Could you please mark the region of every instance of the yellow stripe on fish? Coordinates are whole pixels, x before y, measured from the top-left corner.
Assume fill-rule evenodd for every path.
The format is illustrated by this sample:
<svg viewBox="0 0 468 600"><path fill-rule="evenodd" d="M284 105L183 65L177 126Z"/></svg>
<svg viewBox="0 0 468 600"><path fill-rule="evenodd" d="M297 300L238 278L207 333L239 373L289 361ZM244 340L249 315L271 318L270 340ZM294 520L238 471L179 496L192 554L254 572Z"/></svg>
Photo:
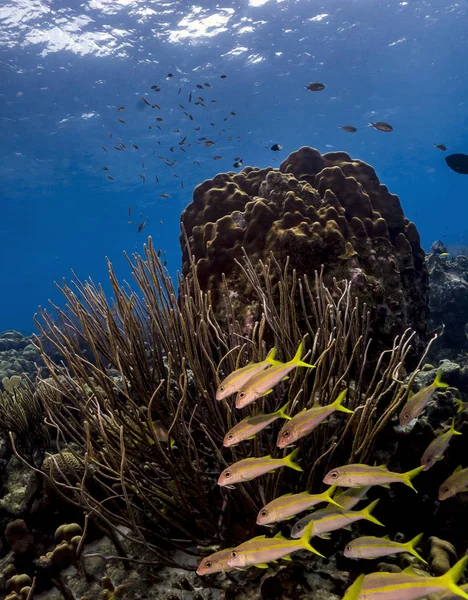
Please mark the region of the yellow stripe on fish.
<svg viewBox="0 0 468 600"><path fill-rule="evenodd" d="M285 412L290 402L288 402L277 411L273 413L267 414L262 413L255 416L247 417L230 429L225 436L223 443L224 447L229 447L256 436L260 432L276 420L280 418L289 420L291 418Z"/></svg>
<svg viewBox="0 0 468 600"><path fill-rule="evenodd" d="M468 468L464 469L460 466L455 469L452 475L443 482L440 487L438 497L441 501L445 500L455 495L460 492L464 491L468 491Z"/></svg>
<svg viewBox="0 0 468 600"><path fill-rule="evenodd" d="M392 541L388 539L371 536L364 536L353 540L347 544L344 550L344 557L355 559L373 559L405 552L411 554L424 563L427 563L416 551L417 546L423 536L422 532L407 543L403 543Z"/></svg>
<svg viewBox="0 0 468 600"><path fill-rule="evenodd" d="M324 477L323 482L329 485L335 484L344 487L359 487L369 485L387 485L391 483L403 483L409 487L416 491L411 480L423 470L425 466L421 466L405 473L397 473L389 471L386 467L382 466L373 467L363 464L352 464L336 468L332 470Z"/></svg>
<svg viewBox="0 0 468 600"><path fill-rule="evenodd" d="M437 372L434 382L430 385L420 390L409 399L403 407L400 413L399 419L401 428L409 425L410 422L421 414L437 389L450 387L441 381L442 371L440 368Z"/></svg>
<svg viewBox="0 0 468 600"><path fill-rule="evenodd" d="M279 459L274 459L269 455L264 457L243 459L226 468L219 477L218 484L223 487L252 480L259 476L274 470L285 466L298 471L303 471L302 467L295 463L294 460L299 452L298 448L288 455Z"/></svg>

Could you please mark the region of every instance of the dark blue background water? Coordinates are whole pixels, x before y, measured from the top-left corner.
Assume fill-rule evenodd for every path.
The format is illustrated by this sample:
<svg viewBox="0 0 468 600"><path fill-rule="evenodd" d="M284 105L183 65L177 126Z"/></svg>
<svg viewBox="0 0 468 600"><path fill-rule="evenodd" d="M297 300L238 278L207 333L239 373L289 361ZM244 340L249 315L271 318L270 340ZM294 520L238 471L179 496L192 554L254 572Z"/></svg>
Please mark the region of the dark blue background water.
<svg viewBox="0 0 468 600"><path fill-rule="evenodd" d="M121 277L129 275L122 252L140 251L148 234L164 250L173 276L180 265L179 216L190 200L194 186L221 171L232 170L233 158L241 156L246 165L277 166L290 152L305 144L323 151L343 150L374 165L382 182L399 195L407 216L416 222L426 249L436 237L448 243L467 243L468 178L450 171L435 143L447 144L448 152L468 152L468 4L465 0L397 1L355 0L299 1L175 2L88 0L81 3L32 0L5 0L0 7L0 202L0 331L11 328L31 332L33 312L49 298L60 299L52 282L69 276L72 267L80 278L91 276L96 283L107 281L106 256L110 257ZM367 121L390 121L395 132L385 134L367 127ZM314 80L325 83L326 90L312 94L303 87ZM188 103L188 91L205 99L206 108ZM142 95L161 106L160 111L147 107L140 99ZM203 135L217 144L209 149L196 142ZM183 135L191 145L184 155L177 145ZM179 162L170 168L157 158L158 154ZM348 135L338 125L355 125L359 132ZM179 102L195 117L193 123L181 112ZM120 138L127 147L126 152L113 150ZM268 147L277 142L285 149L274 154ZM136 233L139 222L149 221L142 233ZM213 86L199 91L194 85L206 82ZM161 131L156 128L156 116L162 116ZM162 86L159 93L150 90L153 83ZM105 165L115 180L106 179Z"/></svg>

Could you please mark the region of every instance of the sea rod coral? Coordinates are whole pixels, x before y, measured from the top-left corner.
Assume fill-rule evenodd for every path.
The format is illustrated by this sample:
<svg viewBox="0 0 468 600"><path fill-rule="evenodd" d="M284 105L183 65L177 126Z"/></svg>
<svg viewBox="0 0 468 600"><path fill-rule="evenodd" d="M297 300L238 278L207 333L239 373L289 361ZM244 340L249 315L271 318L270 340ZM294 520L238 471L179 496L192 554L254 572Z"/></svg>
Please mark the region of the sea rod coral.
<svg viewBox="0 0 468 600"><path fill-rule="evenodd" d="M234 316L223 329L213 314L210 297L199 289L196 265L192 264L191 277L179 280L179 300L150 240L142 256L128 257L137 288L121 287L109 263L114 301L110 304L101 288L75 280L72 286L62 285L68 308L53 316L41 309L38 322L42 335L36 339L48 369L48 377L39 377L36 393L54 430L55 445L41 472L60 494L109 526L127 525L127 536L152 552L156 561L175 564L175 549L199 556L200 548L218 544L224 547L247 540L255 531L258 511L266 504L285 493L321 492L321 479L331 469L347 462L366 462L371 460L377 438L403 403L408 389L402 382L404 360L411 348L412 332L405 332L378 358L371 378L365 378L365 365L370 349L368 312L351 296L349 283L335 282L333 288L326 287L319 272L311 282L271 258L257 270L246 256L240 265L265 311L247 338ZM298 440L300 472L284 469L227 490L216 485L219 475L228 465L253 456L284 456L275 447L280 425L274 423L254 438L233 447L223 448L224 435L244 416L263 410L268 413L290 402L290 416L316 404L331 405L345 388L348 415L336 411L310 435ZM263 340L267 332L274 341L278 360L286 361L294 355L301 342L305 342L305 360L316 369L294 369L287 382L280 382L272 392L244 410L234 410L228 399L216 401L216 391L222 379L249 361L260 362L268 353ZM276 305L271 290L272 274L281 284L280 304ZM46 352L44 344L51 345L64 360L53 360ZM226 289L226 314L233 314ZM306 326L305 332L298 328L299 316ZM300 313L294 297L300 297Z"/></svg>

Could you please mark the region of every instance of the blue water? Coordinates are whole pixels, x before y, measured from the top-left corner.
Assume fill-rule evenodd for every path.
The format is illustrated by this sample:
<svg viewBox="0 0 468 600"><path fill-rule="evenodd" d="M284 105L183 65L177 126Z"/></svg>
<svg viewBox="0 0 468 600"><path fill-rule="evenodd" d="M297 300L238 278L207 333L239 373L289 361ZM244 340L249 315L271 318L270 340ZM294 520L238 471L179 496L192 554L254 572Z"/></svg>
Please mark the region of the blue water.
<svg viewBox="0 0 468 600"><path fill-rule="evenodd" d="M140 252L148 234L165 254L172 276L180 268L179 219L197 184L233 167L234 157L242 157L246 165L275 166L300 145L309 145L323 151L342 150L373 165L383 183L399 196L407 216L416 222L426 249L438 237L446 243L468 243L468 177L450 171L435 143L445 143L449 153L468 152L468 4L466 0L394 1L361 0L233 1L201 3L141 0L61 0L3 0L0 7L0 282L0 331L14 328L26 333L33 331L32 314L49 300L60 301L54 285L74 269L79 277L105 283L107 277L106 256L110 257L120 277L129 277L122 251ZM386 134L367 127L368 120L390 122L395 131ZM313 93L303 88L314 80L325 83L326 90ZM189 91L204 98L206 107L188 104ZM196 141L203 135L217 144L207 149ZM337 126L354 124L359 132L349 135ZM183 135L191 145L184 154L177 145ZM163 164L157 154L179 162L171 168ZM152 109L141 101L141 95L162 108ZM113 150L119 139L128 147L126 151ZM182 113L180 102L194 118L193 123ZM284 148L275 154L269 148L275 142ZM207 82L213 87L200 90L194 86ZM137 234L137 226L147 220L145 229ZM161 85L160 93L150 90L152 84ZM157 130L155 117L164 118Z"/></svg>

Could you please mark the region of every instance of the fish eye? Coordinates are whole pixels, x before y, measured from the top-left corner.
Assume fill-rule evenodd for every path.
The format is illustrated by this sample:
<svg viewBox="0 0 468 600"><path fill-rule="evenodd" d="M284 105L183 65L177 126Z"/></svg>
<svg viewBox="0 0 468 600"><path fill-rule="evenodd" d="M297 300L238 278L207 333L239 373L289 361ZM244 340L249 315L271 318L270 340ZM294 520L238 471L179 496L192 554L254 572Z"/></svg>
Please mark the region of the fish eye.
<svg viewBox="0 0 468 600"><path fill-rule="evenodd" d="M234 435L230 434L226 437L228 437L228 439L232 440L233 438L233 436Z"/></svg>
<svg viewBox="0 0 468 600"><path fill-rule="evenodd" d="M206 567L210 568L212 566L212 562L210 561L208 561L205 563Z"/></svg>
<svg viewBox="0 0 468 600"><path fill-rule="evenodd" d="M224 386L220 386L219 391L224 392L225 391L225 387Z"/></svg>
<svg viewBox="0 0 468 600"><path fill-rule="evenodd" d="M333 471L330 473L330 477L333 479L336 479L338 477L338 473L337 471Z"/></svg>
<svg viewBox="0 0 468 600"><path fill-rule="evenodd" d="M283 432L282 437L287 438L290 436L290 432L291 431L287 430Z"/></svg>
<svg viewBox="0 0 468 600"><path fill-rule="evenodd" d="M346 546L346 550L349 550L347 551L351 550L351 546L349 544Z"/></svg>
<svg viewBox="0 0 468 600"><path fill-rule="evenodd" d="M226 471L224 475L225 478L229 478L231 476L231 472L230 471Z"/></svg>
<svg viewBox="0 0 468 600"><path fill-rule="evenodd" d="M236 558L238 555L238 553L234 551L232 551L230 556L232 557L230 558Z"/></svg>
<svg viewBox="0 0 468 600"><path fill-rule="evenodd" d="M299 531L303 529L303 525L299 524L296 526L296 530Z"/></svg>
<svg viewBox="0 0 468 600"><path fill-rule="evenodd" d="M240 398L244 398L246 394L244 393L246 392L240 392L239 395Z"/></svg>
<svg viewBox="0 0 468 600"><path fill-rule="evenodd" d="M442 488L442 492L444 492L445 493L450 491L450 488L446 486Z"/></svg>
<svg viewBox="0 0 468 600"><path fill-rule="evenodd" d="M260 514L262 517L266 517L268 515L268 511L266 510L262 510L260 513Z"/></svg>
<svg viewBox="0 0 468 600"><path fill-rule="evenodd" d="M409 413L405 413L403 416L405 420L409 419L410 417Z"/></svg>

